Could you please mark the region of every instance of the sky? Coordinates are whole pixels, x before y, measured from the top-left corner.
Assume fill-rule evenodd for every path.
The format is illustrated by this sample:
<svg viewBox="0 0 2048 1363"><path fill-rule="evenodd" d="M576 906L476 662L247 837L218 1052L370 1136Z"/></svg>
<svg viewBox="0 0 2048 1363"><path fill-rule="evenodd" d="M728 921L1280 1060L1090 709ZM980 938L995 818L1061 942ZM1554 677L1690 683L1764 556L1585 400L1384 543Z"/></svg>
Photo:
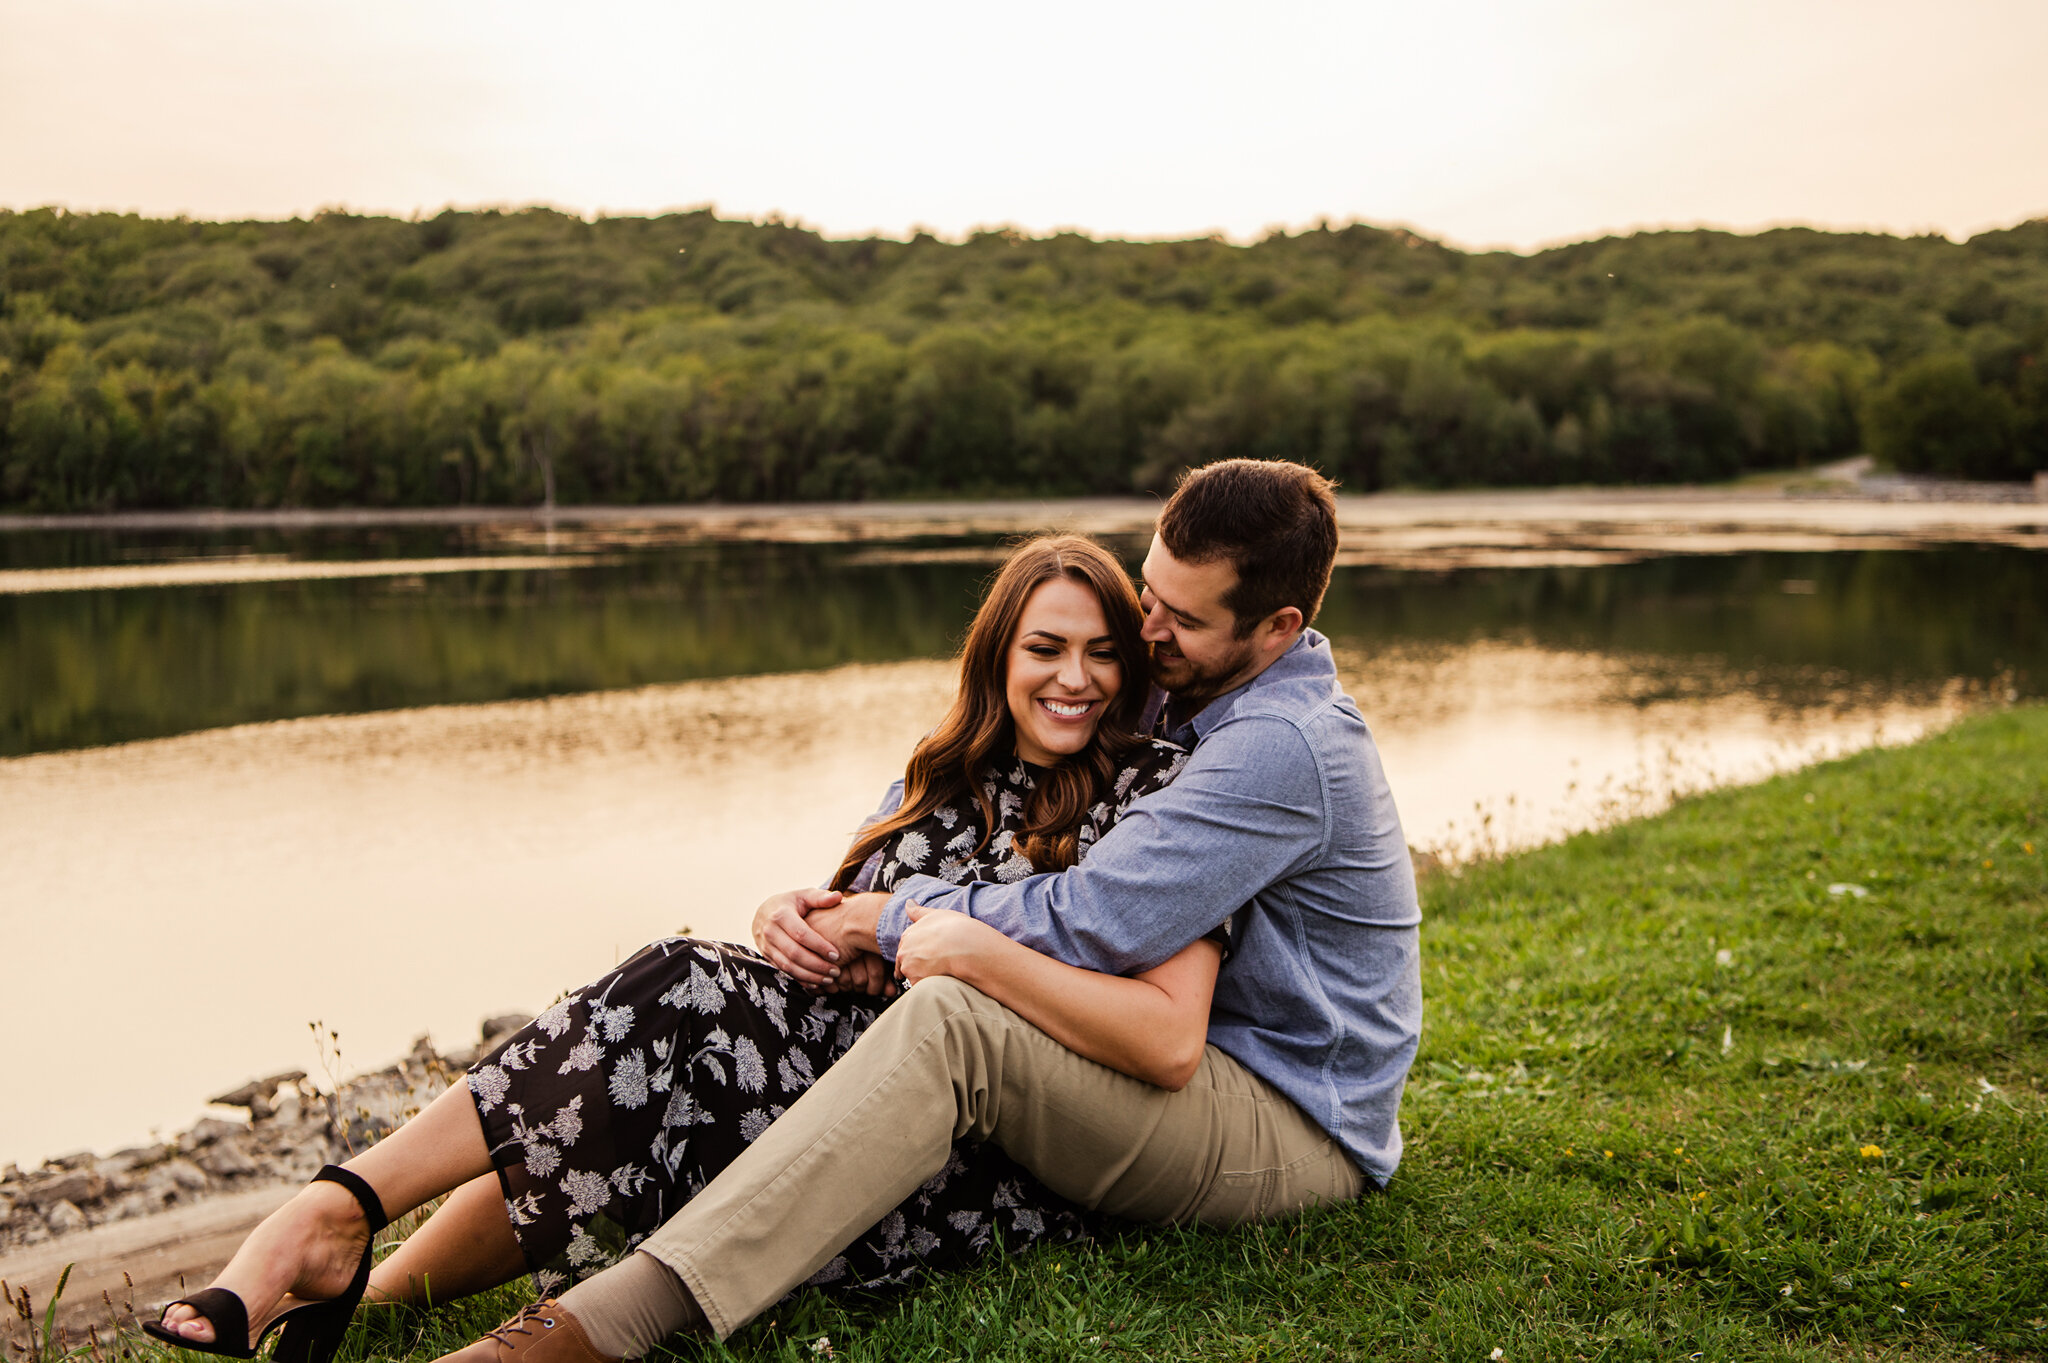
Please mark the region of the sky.
<svg viewBox="0 0 2048 1363"><path fill-rule="evenodd" d="M1404 226L1466 247L1523 249L1649 227L1806 225L1957 237L2048 215L2048 3L2038 0L1406 0L1236 0L1039 0L1027 6L928 0L724 0L0 0L0 208L110 209L211 219L305 215L325 207L405 215L453 206L548 204L590 216L708 206L733 219L779 214L837 236L963 233L990 225L1143 239L1222 233L1238 241L1324 219Z"/></svg>

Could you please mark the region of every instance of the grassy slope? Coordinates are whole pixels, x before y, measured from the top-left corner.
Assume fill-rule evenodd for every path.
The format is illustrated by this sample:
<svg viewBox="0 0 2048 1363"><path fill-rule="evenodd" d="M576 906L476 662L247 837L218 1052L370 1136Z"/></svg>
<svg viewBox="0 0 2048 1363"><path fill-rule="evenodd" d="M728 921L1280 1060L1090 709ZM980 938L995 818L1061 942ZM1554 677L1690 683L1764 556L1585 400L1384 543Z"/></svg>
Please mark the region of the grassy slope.
<svg viewBox="0 0 2048 1363"><path fill-rule="evenodd" d="M1911 749L1871 753L1751 788L1696 798L1663 816L1433 881L1425 890L1428 1032L1407 1101L1408 1160L1387 1196L1241 1233L1151 1231L990 1264L915 1292L848 1302L811 1297L731 1342L737 1357L811 1359L822 1334L841 1358L1307 1358L1606 1359L2040 1356L2048 1347L2048 1144L2042 1126L2048 1019L2048 709L1985 716ZM369 1349L429 1357L502 1302L426 1321L427 1338L379 1327ZM1832 882L1866 885L1868 898L1829 895Z"/></svg>

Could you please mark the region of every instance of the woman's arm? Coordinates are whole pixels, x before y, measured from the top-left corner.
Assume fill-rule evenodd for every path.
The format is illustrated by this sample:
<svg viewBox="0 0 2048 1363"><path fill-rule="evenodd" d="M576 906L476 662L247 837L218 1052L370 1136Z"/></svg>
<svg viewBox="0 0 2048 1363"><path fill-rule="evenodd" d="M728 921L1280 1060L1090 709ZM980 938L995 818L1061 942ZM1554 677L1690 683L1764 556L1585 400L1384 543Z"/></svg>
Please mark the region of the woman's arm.
<svg viewBox="0 0 2048 1363"><path fill-rule="evenodd" d="M1217 942L1197 940L1156 968L1131 977L1117 977L1067 965L1007 938L996 929L958 913L913 907L896 959L897 971L913 983L929 976L951 974L1012 1009L1075 1053L1165 1089L1180 1090L1193 1078L1205 1046L1211 999L1223 952Z"/></svg>

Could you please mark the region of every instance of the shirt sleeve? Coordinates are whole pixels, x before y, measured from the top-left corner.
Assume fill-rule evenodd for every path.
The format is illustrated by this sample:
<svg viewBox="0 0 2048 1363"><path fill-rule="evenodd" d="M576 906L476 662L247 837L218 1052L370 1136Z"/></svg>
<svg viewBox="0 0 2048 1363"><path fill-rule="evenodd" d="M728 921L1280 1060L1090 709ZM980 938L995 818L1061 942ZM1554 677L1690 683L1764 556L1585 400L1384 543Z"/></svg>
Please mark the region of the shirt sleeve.
<svg viewBox="0 0 2048 1363"><path fill-rule="evenodd" d="M1214 929L1264 889L1314 862L1328 838L1321 775L1309 745L1292 723L1275 716L1226 719L1203 740L1172 784L1135 802L1076 867L1007 884L952 885L926 876L909 877L897 887L877 921L878 946L893 960L911 901L970 914L1015 940L1069 964L1115 974L1151 969Z"/></svg>
<svg viewBox="0 0 2048 1363"><path fill-rule="evenodd" d="M856 838L875 824L897 812L901 806L905 790L903 778L897 778L886 791L880 806L860 824L856 832ZM870 891L883 863L884 848L877 848L866 860L849 885L847 893L858 893Z"/></svg>

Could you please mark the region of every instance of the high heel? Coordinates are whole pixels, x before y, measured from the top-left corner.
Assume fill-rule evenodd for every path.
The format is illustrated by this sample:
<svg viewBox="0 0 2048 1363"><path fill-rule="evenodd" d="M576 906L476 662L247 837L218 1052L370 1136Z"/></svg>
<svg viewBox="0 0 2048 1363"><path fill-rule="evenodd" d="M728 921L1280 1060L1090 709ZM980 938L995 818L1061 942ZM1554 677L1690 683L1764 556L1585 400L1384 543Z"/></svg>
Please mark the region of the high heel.
<svg viewBox="0 0 2048 1363"><path fill-rule="evenodd" d="M253 1358L271 1332L283 1326L283 1333L273 1354L273 1363L330 1363L366 1289L372 1269L372 1244L375 1234L388 1224L380 1199L366 1181L348 1169L330 1165L322 1168L312 1181L336 1182L354 1195L366 1217L370 1235L353 1281L341 1295L324 1301L306 1303L278 1313L251 1342L246 1307L238 1295L226 1289L206 1288L170 1305L188 1305L213 1326L215 1338L209 1342L191 1340L157 1322L145 1322L143 1329L152 1337L197 1352L243 1359Z"/></svg>

